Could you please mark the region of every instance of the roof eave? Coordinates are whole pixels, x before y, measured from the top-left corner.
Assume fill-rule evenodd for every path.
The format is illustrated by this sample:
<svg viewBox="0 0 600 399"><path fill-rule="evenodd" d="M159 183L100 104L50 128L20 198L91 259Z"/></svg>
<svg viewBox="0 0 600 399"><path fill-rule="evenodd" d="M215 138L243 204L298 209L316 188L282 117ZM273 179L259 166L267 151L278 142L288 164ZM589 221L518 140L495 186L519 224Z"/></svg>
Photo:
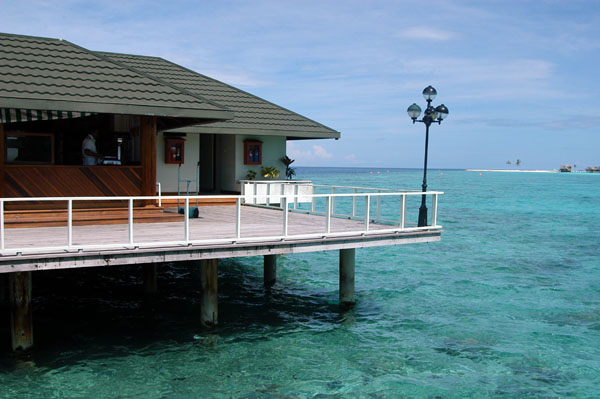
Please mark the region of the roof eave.
<svg viewBox="0 0 600 399"><path fill-rule="evenodd" d="M0 108L10 108L44 110L54 110L78 112L103 113L116 114L158 116L163 117L190 118L217 120L228 120L233 119L234 115L233 111L212 109L197 109L153 106L129 104L110 104L95 102L83 102L46 99L8 98L4 97L0 99Z"/></svg>
<svg viewBox="0 0 600 399"><path fill-rule="evenodd" d="M217 127L212 127L209 125L195 125L169 130L168 132L178 133L207 134L223 134L246 135L271 136L283 136L289 139L339 139L341 136L340 132L334 131L332 130L328 132L313 132L301 130L277 129L245 128Z"/></svg>

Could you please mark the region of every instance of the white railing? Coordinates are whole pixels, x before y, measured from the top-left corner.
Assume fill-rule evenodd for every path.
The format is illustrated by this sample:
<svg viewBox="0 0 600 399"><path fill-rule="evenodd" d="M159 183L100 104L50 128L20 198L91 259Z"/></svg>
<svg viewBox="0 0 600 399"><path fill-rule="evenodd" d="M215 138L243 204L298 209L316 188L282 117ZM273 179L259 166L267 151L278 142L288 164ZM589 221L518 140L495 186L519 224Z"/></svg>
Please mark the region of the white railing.
<svg viewBox="0 0 600 399"><path fill-rule="evenodd" d="M359 194L374 193L380 194L385 193L401 193L413 195L423 193L418 190L398 190L368 187L314 184L309 180L241 180L242 194L248 204L269 207L280 207L279 198L284 195L289 201L293 198L293 211L299 211L301 203L311 203L311 207L308 213L326 215L327 211L318 212L316 202L319 194L332 194L329 212L331 217L351 218L355 219L360 217L357 212ZM336 194L352 193L352 210L340 211L336 204ZM382 196L377 194L374 206L376 215L371 222L393 224L398 221L382 218Z"/></svg>
<svg viewBox="0 0 600 399"><path fill-rule="evenodd" d="M284 196L289 200L294 197L294 203L297 208L298 203L311 201L312 199L306 196L315 194L314 190L314 186L310 180L240 180L241 190L241 195L247 204L262 205L278 204L280 196Z"/></svg>
<svg viewBox="0 0 600 399"><path fill-rule="evenodd" d="M132 249L144 247L160 247L182 245L227 243L262 242L278 240L314 238L323 238L337 236L377 234L437 229L441 229L437 222L438 197L443 192L397 192L380 189L375 192L364 192L313 194L300 193L294 188L294 194L277 195L271 194L270 199L279 205L267 207L288 210L282 213L280 234L242 236L242 208L249 205L256 206L256 196L239 195L227 196L192 196L78 197L0 198L0 255L39 253L46 251L59 251L74 252L89 249ZM66 202L67 218L67 229L64 244L52 246L35 246L28 242L26 246L6 247L5 204L30 201L41 202ZM89 244L75 244L73 234L73 205L75 201L79 202L92 201L126 201L128 205L127 241L107 244L101 242ZM134 232L134 201L157 201L159 198L163 200L179 199L185 202L183 219L182 223L183 239L179 240L137 241ZM190 237L190 201L194 203L196 199L229 199L235 199L235 211L228 222L235 226L230 237L194 239ZM407 224L407 198L414 197L419 201L422 194L431 198L430 218L431 222L430 226L418 227ZM323 228L316 233L289 234L289 215L293 212L298 212L324 216ZM348 230L332 232L332 221L339 218L363 221L359 227L353 227ZM336 201L340 206L341 212L336 212L334 208ZM382 201L396 199L383 207ZM20 231L35 229L30 228L14 229ZM381 217L384 211L388 217ZM352 208L351 213L344 210ZM374 207L376 216L372 217ZM213 207L207 207L207 213ZM356 188L358 192L363 188Z"/></svg>

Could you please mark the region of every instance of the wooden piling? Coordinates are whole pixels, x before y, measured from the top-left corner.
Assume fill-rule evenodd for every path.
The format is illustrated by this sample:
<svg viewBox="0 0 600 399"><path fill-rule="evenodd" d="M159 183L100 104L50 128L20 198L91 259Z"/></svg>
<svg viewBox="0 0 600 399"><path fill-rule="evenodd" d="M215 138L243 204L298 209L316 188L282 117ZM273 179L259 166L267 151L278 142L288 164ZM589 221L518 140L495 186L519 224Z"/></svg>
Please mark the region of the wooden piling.
<svg viewBox="0 0 600 399"><path fill-rule="evenodd" d="M30 349L33 345L33 329L31 301L32 293L32 272L16 272L8 274L9 293L12 346L13 351Z"/></svg>
<svg viewBox="0 0 600 399"><path fill-rule="evenodd" d="M267 288L271 287L275 284L276 280L276 275L277 255L264 255L264 284Z"/></svg>
<svg viewBox="0 0 600 399"><path fill-rule="evenodd" d="M202 288L201 305L201 322L204 327L213 328L217 326L218 322L218 307L217 288L218 284L217 273L218 259L201 260L201 284Z"/></svg>
<svg viewBox="0 0 600 399"><path fill-rule="evenodd" d="M146 294L157 294L157 264L155 263L144 264L144 290Z"/></svg>
<svg viewBox="0 0 600 399"><path fill-rule="evenodd" d="M339 256L339 286L340 306L344 309L352 308L355 304L354 294L355 292L355 248L349 249L341 249Z"/></svg>
<svg viewBox="0 0 600 399"><path fill-rule="evenodd" d="M8 301L8 293L7 276L5 273L1 273L3 274L0 274L0 306L6 304Z"/></svg>

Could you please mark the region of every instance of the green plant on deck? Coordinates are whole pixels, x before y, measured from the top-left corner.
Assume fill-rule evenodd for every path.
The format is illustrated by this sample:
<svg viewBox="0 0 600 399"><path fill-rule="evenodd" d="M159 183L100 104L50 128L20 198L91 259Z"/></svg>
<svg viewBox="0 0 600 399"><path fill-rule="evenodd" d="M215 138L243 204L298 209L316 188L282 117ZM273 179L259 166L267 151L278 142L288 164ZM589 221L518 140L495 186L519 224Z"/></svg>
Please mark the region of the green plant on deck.
<svg viewBox="0 0 600 399"><path fill-rule="evenodd" d="M290 159L287 155L283 157L279 160L286 166L286 170L285 173L288 180L291 180L294 175L296 174L295 169L290 167L290 165L296 160Z"/></svg>
<svg viewBox="0 0 600 399"><path fill-rule="evenodd" d="M272 166L264 166L262 167L261 168L261 174L264 178L271 179L271 178L275 179L279 177L280 171L274 167Z"/></svg>
<svg viewBox="0 0 600 399"><path fill-rule="evenodd" d="M249 180L254 180L256 177L256 171L250 170L247 172L246 179Z"/></svg>

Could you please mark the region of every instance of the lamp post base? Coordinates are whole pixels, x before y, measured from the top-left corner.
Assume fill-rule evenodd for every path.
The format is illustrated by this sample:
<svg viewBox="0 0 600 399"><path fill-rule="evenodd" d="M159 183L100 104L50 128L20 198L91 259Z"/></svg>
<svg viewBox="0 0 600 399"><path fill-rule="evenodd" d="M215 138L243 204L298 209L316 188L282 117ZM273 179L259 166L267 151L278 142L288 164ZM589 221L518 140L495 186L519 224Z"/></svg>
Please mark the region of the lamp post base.
<svg viewBox="0 0 600 399"><path fill-rule="evenodd" d="M420 209L419 207L418 227L428 226L427 225L427 208L425 205L421 205Z"/></svg>

